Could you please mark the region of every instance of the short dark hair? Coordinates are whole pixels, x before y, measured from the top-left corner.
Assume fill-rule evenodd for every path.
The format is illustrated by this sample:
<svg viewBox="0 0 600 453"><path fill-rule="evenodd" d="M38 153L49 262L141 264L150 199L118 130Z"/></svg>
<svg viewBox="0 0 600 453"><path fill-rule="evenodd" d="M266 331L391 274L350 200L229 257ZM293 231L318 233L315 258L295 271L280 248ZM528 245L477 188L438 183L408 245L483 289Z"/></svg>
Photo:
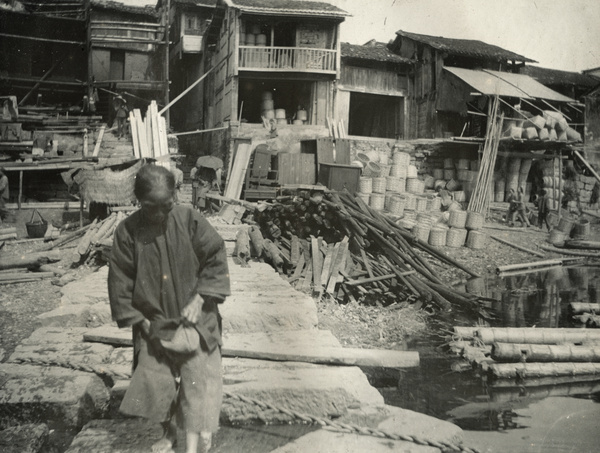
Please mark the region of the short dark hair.
<svg viewBox="0 0 600 453"><path fill-rule="evenodd" d="M146 164L136 174L134 186L134 193L137 199L140 200L144 198L154 188L161 186L170 192L175 193L175 179L173 173L163 167L151 164Z"/></svg>

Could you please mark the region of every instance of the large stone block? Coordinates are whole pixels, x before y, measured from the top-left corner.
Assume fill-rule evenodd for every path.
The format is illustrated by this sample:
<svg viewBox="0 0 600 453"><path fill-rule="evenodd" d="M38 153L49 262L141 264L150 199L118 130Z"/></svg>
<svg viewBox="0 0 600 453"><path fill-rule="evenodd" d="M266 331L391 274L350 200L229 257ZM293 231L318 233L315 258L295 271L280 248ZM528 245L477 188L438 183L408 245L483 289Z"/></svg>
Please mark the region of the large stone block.
<svg viewBox="0 0 600 453"><path fill-rule="evenodd" d="M0 367L0 426L12 425L16 422L21 423L38 423L43 422L53 425L68 427L81 427L91 419L103 416L107 410L110 396L105 384L97 375L65 368L2 363Z"/></svg>
<svg viewBox="0 0 600 453"><path fill-rule="evenodd" d="M108 290L107 286L108 266L103 266L97 271L87 275L81 279L67 284L62 289L61 305L83 304L88 305L93 305L101 302L108 303Z"/></svg>
<svg viewBox="0 0 600 453"><path fill-rule="evenodd" d="M309 414L320 417L338 417L344 415L348 410L364 406L383 406L383 398L376 389L369 384L366 377L358 367L335 367L293 362L275 362L246 359L225 359L223 361L224 377L224 391L232 394L246 396L300 413ZM221 415L223 419L233 423L239 423L256 421L273 422L301 421L272 409L262 408L255 404L247 403L234 398L225 398Z"/></svg>
<svg viewBox="0 0 600 453"><path fill-rule="evenodd" d="M36 317L36 323L38 327L48 327L52 326L71 327L97 327L104 324L108 324L113 323L110 308L107 302L90 305L82 304L62 306L54 310L42 314Z"/></svg>
<svg viewBox="0 0 600 453"><path fill-rule="evenodd" d="M7 428L7 429L0 431L0 451L3 453L40 453L49 436L49 427L45 424L25 424Z"/></svg>

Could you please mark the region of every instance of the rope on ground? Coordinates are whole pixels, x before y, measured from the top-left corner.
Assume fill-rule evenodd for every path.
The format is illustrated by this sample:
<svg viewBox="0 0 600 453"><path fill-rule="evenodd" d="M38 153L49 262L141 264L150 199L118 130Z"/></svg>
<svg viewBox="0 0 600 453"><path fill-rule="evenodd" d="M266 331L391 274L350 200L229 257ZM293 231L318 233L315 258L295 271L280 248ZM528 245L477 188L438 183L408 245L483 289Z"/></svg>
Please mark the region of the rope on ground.
<svg viewBox="0 0 600 453"><path fill-rule="evenodd" d="M237 400L260 407L262 409L270 409L311 424L317 424L323 427L327 427L336 431L346 433L353 433L394 440L406 441L421 445L434 447L444 451L450 450L465 453L479 453L478 450L444 441L437 441L418 437L387 432L383 430L338 422L333 421L329 419L301 413L246 396L223 391L225 397ZM11 363L51 366L55 366L93 373L102 376L117 377L123 379L131 379L131 373L121 373L100 364L87 364L65 360L24 358L11 360Z"/></svg>

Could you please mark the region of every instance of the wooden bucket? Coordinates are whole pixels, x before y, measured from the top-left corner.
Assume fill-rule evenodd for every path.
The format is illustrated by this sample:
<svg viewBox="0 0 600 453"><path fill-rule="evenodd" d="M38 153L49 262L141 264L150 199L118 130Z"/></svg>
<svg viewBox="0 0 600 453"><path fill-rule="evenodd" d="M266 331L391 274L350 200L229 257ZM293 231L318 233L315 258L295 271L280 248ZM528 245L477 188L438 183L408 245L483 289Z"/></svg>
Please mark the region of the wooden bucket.
<svg viewBox="0 0 600 453"><path fill-rule="evenodd" d="M466 169L457 169L456 172L456 176L459 181L468 181L470 177L470 171Z"/></svg>
<svg viewBox="0 0 600 453"><path fill-rule="evenodd" d="M408 165L407 170L407 178L417 178L418 176L418 171L416 166L412 165Z"/></svg>
<svg viewBox="0 0 600 453"><path fill-rule="evenodd" d="M468 280L466 284L466 291L467 293L479 296L485 296L486 289L485 286L485 279L480 277L475 277Z"/></svg>
<svg viewBox="0 0 600 453"><path fill-rule="evenodd" d="M484 217L482 213L471 211L467 211L467 216L465 226L466 230L477 230L482 228L484 223Z"/></svg>
<svg viewBox="0 0 600 453"><path fill-rule="evenodd" d="M459 170L468 170L469 168L469 160L467 159L458 159L458 161L456 165L456 169Z"/></svg>
<svg viewBox="0 0 600 453"><path fill-rule="evenodd" d="M270 91L263 91L261 95L263 101L268 100L273 100L273 93Z"/></svg>
<svg viewBox="0 0 600 453"><path fill-rule="evenodd" d="M422 226L427 226L425 227L431 228L433 224L433 217L429 214L425 212L419 212L421 213L416 214L416 223Z"/></svg>
<svg viewBox="0 0 600 453"><path fill-rule="evenodd" d="M373 179L374 178L361 176L359 179L359 192L363 193L364 194L369 194L373 192Z"/></svg>
<svg viewBox="0 0 600 453"><path fill-rule="evenodd" d="M429 234L428 243L433 246L445 246L446 242L446 237L448 229L446 228L432 228Z"/></svg>
<svg viewBox="0 0 600 453"><path fill-rule="evenodd" d="M486 241L487 236L483 232L476 230L470 230L467 236L467 247L473 249L481 249L485 247Z"/></svg>
<svg viewBox="0 0 600 453"><path fill-rule="evenodd" d="M271 109L269 110L265 110L262 112L262 116L263 116L267 119L274 119L275 117L275 111Z"/></svg>
<svg viewBox="0 0 600 453"><path fill-rule="evenodd" d="M454 211L458 211L462 210L462 207L460 203L456 201L452 201L448 206L447 211L451 212Z"/></svg>
<svg viewBox="0 0 600 453"><path fill-rule="evenodd" d="M376 193L385 194L386 190L386 178L384 177L376 177L372 178L372 192Z"/></svg>
<svg viewBox="0 0 600 453"><path fill-rule="evenodd" d="M261 33L262 34L257 34L255 40L256 46L266 46L267 41L267 37L266 35Z"/></svg>
<svg viewBox="0 0 600 453"><path fill-rule="evenodd" d="M299 120L306 121L307 119L307 111L305 110L298 110L296 116L297 119Z"/></svg>
<svg viewBox="0 0 600 453"><path fill-rule="evenodd" d="M590 234L590 222L586 219L580 219L580 221L574 224L571 234L574 239L581 240L585 240L589 238Z"/></svg>
<svg viewBox="0 0 600 453"><path fill-rule="evenodd" d="M570 218L564 216L562 217L561 217L558 224L557 229L563 232L567 235L570 235L574 225L574 221Z"/></svg>
<svg viewBox="0 0 600 453"><path fill-rule="evenodd" d="M247 33L245 36L245 45L248 46L252 46L256 45L256 37L255 35L251 33Z"/></svg>
<svg viewBox="0 0 600 453"><path fill-rule="evenodd" d="M467 216L467 212L460 210L454 210L450 212L448 225L455 228L461 228L461 229L465 228Z"/></svg>
<svg viewBox="0 0 600 453"><path fill-rule="evenodd" d="M466 201L466 195L465 191L459 190L460 191L456 191L452 192L453 196L455 201L459 202L463 202Z"/></svg>
<svg viewBox="0 0 600 453"><path fill-rule="evenodd" d="M267 99L262 101L262 110L273 110L274 108L274 101L271 99Z"/></svg>
<svg viewBox="0 0 600 453"><path fill-rule="evenodd" d="M458 247L462 247L465 243L467 235L467 230L459 228L450 228L447 233L446 238L446 246L451 247L457 248Z"/></svg>

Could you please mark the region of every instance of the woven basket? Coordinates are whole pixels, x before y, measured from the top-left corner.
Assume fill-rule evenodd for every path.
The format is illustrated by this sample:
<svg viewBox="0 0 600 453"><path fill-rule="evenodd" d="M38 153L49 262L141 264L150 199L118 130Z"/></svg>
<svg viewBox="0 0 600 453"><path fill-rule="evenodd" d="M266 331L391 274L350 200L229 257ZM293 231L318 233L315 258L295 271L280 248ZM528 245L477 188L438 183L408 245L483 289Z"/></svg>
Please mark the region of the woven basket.
<svg viewBox="0 0 600 453"><path fill-rule="evenodd" d="M484 217L482 213L471 211L467 211L467 217L465 227L468 230L477 230L482 228L484 223Z"/></svg>
<svg viewBox="0 0 600 453"><path fill-rule="evenodd" d="M446 184L446 181L442 179L441 179L434 181L434 188L437 192L437 190L445 188Z"/></svg>
<svg viewBox="0 0 600 453"><path fill-rule="evenodd" d="M471 176L469 175L470 171L466 169L457 169L456 172L456 178L461 181L467 181L470 179L467 179Z"/></svg>
<svg viewBox="0 0 600 453"><path fill-rule="evenodd" d="M452 158L445 158L444 161L444 169L453 169L455 168L454 161Z"/></svg>
<svg viewBox="0 0 600 453"><path fill-rule="evenodd" d="M444 179L449 180L451 180L455 178L456 176L456 171L453 169L444 169Z"/></svg>
<svg viewBox="0 0 600 453"><path fill-rule="evenodd" d="M379 163L383 165L388 165L389 163L389 153L386 151L380 151L378 152L379 156Z"/></svg>
<svg viewBox="0 0 600 453"><path fill-rule="evenodd" d="M392 197L397 195L396 193L392 192L386 191L384 195L384 208L386 211L390 211L389 210L391 199Z"/></svg>
<svg viewBox="0 0 600 453"><path fill-rule="evenodd" d="M427 211L428 201L426 197L419 196L417 197L416 198L416 203L415 210L418 212L422 212Z"/></svg>
<svg viewBox="0 0 600 453"><path fill-rule="evenodd" d="M418 176L418 171L416 166L414 165L409 165L407 168L407 178L417 178Z"/></svg>
<svg viewBox="0 0 600 453"><path fill-rule="evenodd" d="M570 235L574 225L574 220L564 216L560 218L557 228L559 231L563 232L567 235Z"/></svg>
<svg viewBox="0 0 600 453"><path fill-rule="evenodd" d="M403 195L405 202L405 210L409 210L414 211L416 208L416 197L413 195L408 193Z"/></svg>
<svg viewBox="0 0 600 453"><path fill-rule="evenodd" d="M381 167L380 176L382 177L386 177L390 175L390 173L392 165L388 164L381 164L380 162L380 169Z"/></svg>
<svg viewBox="0 0 600 453"><path fill-rule="evenodd" d="M416 217L417 219L417 213L413 210L406 210L406 201L407 199L403 196L399 196L404 199L405 205L405 210L404 214L403 219L411 221L416 224L417 222Z"/></svg>
<svg viewBox="0 0 600 453"><path fill-rule="evenodd" d="M423 180L425 189L434 189L435 178L431 175L425 175Z"/></svg>
<svg viewBox="0 0 600 453"><path fill-rule="evenodd" d="M458 202L462 202L466 201L466 195L464 191L460 190L461 191L456 191L452 192L454 200Z"/></svg>
<svg viewBox="0 0 600 453"><path fill-rule="evenodd" d="M468 170L469 168L469 160L467 159L458 159L458 161L456 165L456 169L459 170Z"/></svg>
<svg viewBox="0 0 600 453"><path fill-rule="evenodd" d="M430 214L423 212L418 212L415 220L417 224L428 228L431 228L433 224L434 223L433 218Z"/></svg>
<svg viewBox="0 0 600 453"><path fill-rule="evenodd" d="M452 201L448 206L447 211L451 212L452 211L462 210L462 204L456 201Z"/></svg>
<svg viewBox="0 0 600 453"><path fill-rule="evenodd" d="M550 233L546 241L555 246L560 246L564 245L564 242L567 237L566 233L556 228L554 228Z"/></svg>
<svg viewBox="0 0 600 453"><path fill-rule="evenodd" d="M439 180L444 179L444 169L440 169L436 168L437 169L433 169L432 172L434 179Z"/></svg>
<svg viewBox="0 0 600 453"><path fill-rule="evenodd" d="M467 212L460 210L454 210L450 212L448 224L449 226L457 228L465 228L467 216Z"/></svg>
<svg viewBox="0 0 600 453"><path fill-rule="evenodd" d="M388 176L386 179L386 187L388 191L399 193L402 193L406 191L406 179L393 176Z"/></svg>
<svg viewBox="0 0 600 453"><path fill-rule="evenodd" d="M366 176L377 177L380 175L381 169L380 165L374 162L370 161L365 166L363 170L363 175Z"/></svg>
<svg viewBox="0 0 600 453"><path fill-rule="evenodd" d="M467 239L466 246L472 249L481 249L485 247L486 241L487 236L482 232L475 230L471 230L468 234Z"/></svg>
<svg viewBox="0 0 600 453"><path fill-rule="evenodd" d="M433 246L445 246L448 229L442 228L432 228L429 234L428 243Z"/></svg>
<svg viewBox="0 0 600 453"><path fill-rule="evenodd" d="M590 222L585 219L580 219L578 223L575 224L571 232L572 237L577 240L587 240L590 235Z"/></svg>
<svg viewBox="0 0 600 453"><path fill-rule="evenodd" d="M413 227L412 231L413 235L418 239L424 242L427 242L429 238L430 228L429 226L425 226L418 224L417 224Z"/></svg>
<svg viewBox="0 0 600 453"><path fill-rule="evenodd" d="M407 153L401 152L397 152L397 151L393 153L392 158L392 164L404 167L408 167L408 166L410 162L410 155Z"/></svg>
<svg viewBox="0 0 600 453"><path fill-rule="evenodd" d="M427 199L427 210L430 211L439 211L441 208L441 198L437 196L428 196Z"/></svg>
<svg viewBox="0 0 600 453"><path fill-rule="evenodd" d="M425 186L424 187L424 182L420 180L417 178L407 178L406 181L406 191L410 193L420 194L424 192Z"/></svg>
<svg viewBox="0 0 600 453"><path fill-rule="evenodd" d="M460 184L457 180L453 179L451 179L446 183L445 188L449 191L456 191L460 189L461 188Z"/></svg>
<svg viewBox="0 0 600 453"><path fill-rule="evenodd" d="M406 219L401 219L398 223L399 226L408 230L411 231L415 226L416 225L414 221Z"/></svg>
<svg viewBox="0 0 600 453"><path fill-rule="evenodd" d="M379 151L373 150L369 150L362 153L369 157L368 158L371 162L378 163L380 162L380 155Z"/></svg>
<svg viewBox="0 0 600 453"><path fill-rule="evenodd" d="M358 197L366 204L368 205L370 201L370 197L371 193L367 193L357 192L356 195Z"/></svg>
<svg viewBox="0 0 600 453"><path fill-rule="evenodd" d="M367 154L359 152L358 154L357 152L356 159L359 161L364 165L362 166L366 166L370 160L369 156Z"/></svg>
<svg viewBox="0 0 600 453"><path fill-rule="evenodd" d="M378 193L371 193L370 195L369 202L369 206L376 210L384 210L385 204L385 198L384 194Z"/></svg>
<svg viewBox="0 0 600 453"><path fill-rule="evenodd" d="M376 193L383 194L386 192L386 178L384 177L376 177L372 179L372 192Z"/></svg>
<svg viewBox="0 0 600 453"><path fill-rule="evenodd" d="M393 164L390 169L390 176L398 177L402 178L406 178L407 174L407 168L408 167L395 164Z"/></svg>
<svg viewBox="0 0 600 453"><path fill-rule="evenodd" d="M359 192L363 193L364 194L368 194L372 193L373 189L373 178L369 177L360 177L359 180Z"/></svg>
<svg viewBox="0 0 600 453"><path fill-rule="evenodd" d="M465 243L467 235L467 230L458 228L450 228L447 233L446 238L446 246L451 247L462 247Z"/></svg>
<svg viewBox="0 0 600 453"><path fill-rule="evenodd" d="M393 195L390 199L388 208L389 212L395 215L401 216L404 215L405 203L405 199L397 195Z"/></svg>

